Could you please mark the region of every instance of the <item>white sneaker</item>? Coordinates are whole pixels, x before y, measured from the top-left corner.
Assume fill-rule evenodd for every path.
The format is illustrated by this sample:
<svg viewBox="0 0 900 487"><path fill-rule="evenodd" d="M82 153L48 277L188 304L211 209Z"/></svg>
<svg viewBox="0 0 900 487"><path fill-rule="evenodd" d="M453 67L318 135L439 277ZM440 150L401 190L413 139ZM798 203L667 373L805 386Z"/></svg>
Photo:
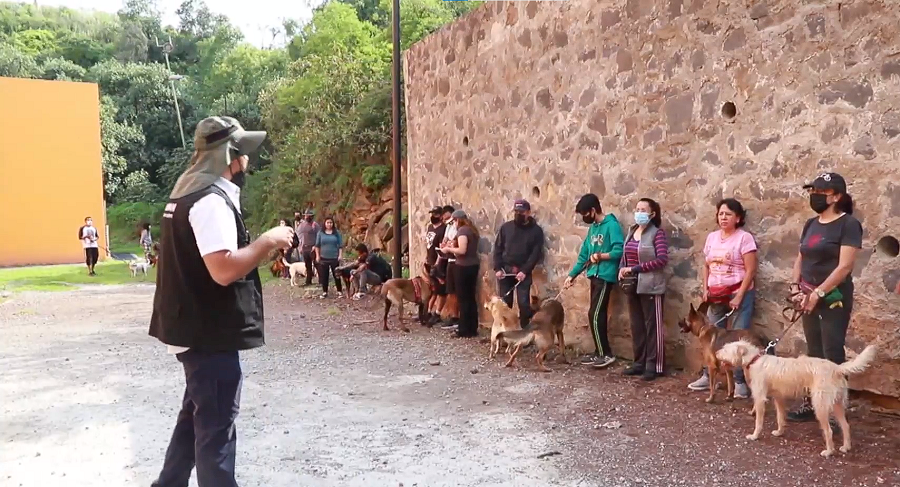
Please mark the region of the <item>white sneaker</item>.
<svg viewBox="0 0 900 487"><path fill-rule="evenodd" d="M704 391L709 389L710 382L708 374L704 372L702 376L687 386L690 390L697 391Z"/></svg>
<svg viewBox="0 0 900 487"><path fill-rule="evenodd" d="M736 382L735 384L734 397L742 399L748 398L750 397L750 393L747 383L742 383Z"/></svg>
<svg viewBox="0 0 900 487"><path fill-rule="evenodd" d="M365 295L366 294L359 292L361 293L358 293L354 294L352 299L357 300L358 300L362 299Z"/></svg>
<svg viewBox="0 0 900 487"><path fill-rule="evenodd" d="M343 298L344 296L343 292L338 292L337 294L337 298Z"/></svg>
<svg viewBox="0 0 900 487"><path fill-rule="evenodd" d="M327 293L323 293L320 295L320 299L325 299L329 296L328 295Z"/></svg>

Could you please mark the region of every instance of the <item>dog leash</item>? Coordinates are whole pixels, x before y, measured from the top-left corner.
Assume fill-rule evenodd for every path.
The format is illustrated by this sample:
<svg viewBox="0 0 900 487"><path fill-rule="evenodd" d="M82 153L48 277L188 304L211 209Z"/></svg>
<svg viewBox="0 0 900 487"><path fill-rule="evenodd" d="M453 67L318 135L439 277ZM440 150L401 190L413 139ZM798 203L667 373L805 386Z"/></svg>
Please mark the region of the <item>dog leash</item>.
<svg viewBox="0 0 900 487"><path fill-rule="evenodd" d="M793 326L799 321L803 314L803 310L795 304L784 307L781 312L783 317L789 321L790 323L776 340L771 340L764 351L764 354L768 354L769 351L774 348ZM792 313L789 318L786 311L791 311ZM790 298L786 298L790 301L793 296Z"/></svg>
<svg viewBox="0 0 900 487"><path fill-rule="evenodd" d="M508 291L503 297L504 299L510 296L516 289L522 281L517 281L513 288ZM514 277L517 275L515 274L505 274L504 273L503 278Z"/></svg>
<svg viewBox="0 0 900 487"><path fill-rule="evenodd" d="M720 319L713 324L713 326L717 326L720 323L725 320L729 317L736 311L733 307L731 310Z"/></svg>

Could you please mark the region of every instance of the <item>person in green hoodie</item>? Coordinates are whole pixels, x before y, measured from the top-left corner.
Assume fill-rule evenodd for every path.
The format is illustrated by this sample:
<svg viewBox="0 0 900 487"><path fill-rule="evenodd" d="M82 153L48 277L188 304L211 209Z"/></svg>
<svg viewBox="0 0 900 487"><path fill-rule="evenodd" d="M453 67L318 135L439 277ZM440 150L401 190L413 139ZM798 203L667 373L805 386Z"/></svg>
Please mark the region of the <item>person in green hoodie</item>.
<svg viewBox="0 0 900 487"><path fill-rule="evenodd" d="M605 368L616 361L609 343L607 326L608 320L608 306L612 290L616 283L619 264L624 245L624 236L619 222L613 214L604 214L598 197L591 193L582 196L576 205L575 210L590 227L587 236L583 242L576 262L565 281L564 289L572 286L576 277L585 271L590 283L591 300L589 310L589 324L596 347L595 353L582 357L581 364L599 368Z"/></svg>

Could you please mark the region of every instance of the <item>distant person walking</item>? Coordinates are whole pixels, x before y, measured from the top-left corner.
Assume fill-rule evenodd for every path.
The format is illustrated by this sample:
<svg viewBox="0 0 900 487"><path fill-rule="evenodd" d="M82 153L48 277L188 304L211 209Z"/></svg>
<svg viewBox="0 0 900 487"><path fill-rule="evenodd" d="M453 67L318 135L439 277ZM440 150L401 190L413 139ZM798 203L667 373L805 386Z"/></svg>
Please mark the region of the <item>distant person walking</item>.
<svg viewBox="0 0 900 487"><path fill-rule="evenodd" d="M314 247L315 247L317 237L321 229L319 225L314 220L314 214L311 209L307 209L303 215L303 220L296 224L295 231L299 238L300 242L299 246L302 258L306 267L306 286L312 285L312 280L316 272Z"/></svg>
<svg viewBox="0 0 900 487"><path fill-rule="evenodd" d="M145 257L149 257L152 252L152 245L153 243L151 233L151 227L150 223L143 223L140 238L140 243L144 251Z"/></svg>
<svg viewBox="0 0 900 487"><path fill-rule="evenodd" d="M90 277L96 275L94 268L99 259L99 243L98 245L99 236L91 217L86 217L84 221L86 223L79 229L78 238L81 240L85 255L85 260Z"/></svg>
<svg viewBox="0 0 900 487"><path fill-rule="evenodd" d="M199 122L195 132L194 151L189 168L178 178L161 221L161 257L158 264L157 281L149 333L161 341L184 367L186 385L181 407L160 474L153 487L187 487L194 466L199 487L237 487L235 472L237 441L235 422L238 414L243 376L238 352L264 346L262 287L257 266L271 251L289 246L294 233L290 226L272 228L252 243L241 213L240 196L249 160L247 154L257 150L267 133L245 131L235 119L228 117L210 117Z"/></svg>

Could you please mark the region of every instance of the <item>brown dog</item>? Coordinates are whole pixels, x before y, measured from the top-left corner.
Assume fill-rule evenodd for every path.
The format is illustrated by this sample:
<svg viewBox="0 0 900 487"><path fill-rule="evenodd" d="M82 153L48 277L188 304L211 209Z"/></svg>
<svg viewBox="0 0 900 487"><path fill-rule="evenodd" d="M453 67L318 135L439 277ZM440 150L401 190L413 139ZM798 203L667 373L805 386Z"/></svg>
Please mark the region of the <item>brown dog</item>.
<svg viewBox="0 0 900 487"><path fill-rule="evenodd" d="M518 314L513 309L509 308L503 300L498 296L494 296L483 306L490 311L493 319L491 330L491 346L489 354L489 359L493 359L494 355L498 353L501 342L497 337L500 333L517 330L521 330ZM507 344L507 352L509 352L509 344Z"/></svg>
<svg viewBox="0 0 900 487"><path fill-rule="evenodd" d="M559 340L559 349L562 354L565 350L565 343L563 331L565 319L565 311L560 302L554 299L547 299L542 304L539 310L532 318L528 330L503 331L497 334L497 340L512 345L513 350L505 366L510 368L521 348L533 343L537 346L538 352L535 358L539 371L550 372L549 368L544 365L544 359L547 353L555 345L555 339Z"/></svg>
<svg viewBox="0 0 900 487"><path fill-rule="evenodd" d="M404 278L394 278L387 281L381 286L380 292L384 299L385 307L383 319L383 330L389 331L387 319L392 304L396 304L398 308L398 320L402 331L410 332L403 321L403 306L404 300L418 305L418 315L420 324L426 327L425 310L425 304L429 301L431 294L431 282L424 265L420 276L408 279Z"/></svg>
<svg viewBox="0 0 900 487"><path fill-rule="evenodd" d="M271 272L273 277L280 277L285 269L285 265L282 257L280 257L275 259L272 263L270 267Z"/></svg>
<svg viewBox="0 0 900 487"><path fill-rule="evenodd" d="M706 315L709 303L703 302L695 309L691 303L688 316L678 322L682 333L691 333L697 337L700 344L703 363L706 365L710 381L710 392L706 402L713 403L717 384L718 374L721 373L725 375L727 390L727 400L731 402L734 398L734 372L732 367L721 362L716 356L716 352L727 343L743 340L764 348L769 340L749 330L733 330L721 328L710 323Z"/></svg>

